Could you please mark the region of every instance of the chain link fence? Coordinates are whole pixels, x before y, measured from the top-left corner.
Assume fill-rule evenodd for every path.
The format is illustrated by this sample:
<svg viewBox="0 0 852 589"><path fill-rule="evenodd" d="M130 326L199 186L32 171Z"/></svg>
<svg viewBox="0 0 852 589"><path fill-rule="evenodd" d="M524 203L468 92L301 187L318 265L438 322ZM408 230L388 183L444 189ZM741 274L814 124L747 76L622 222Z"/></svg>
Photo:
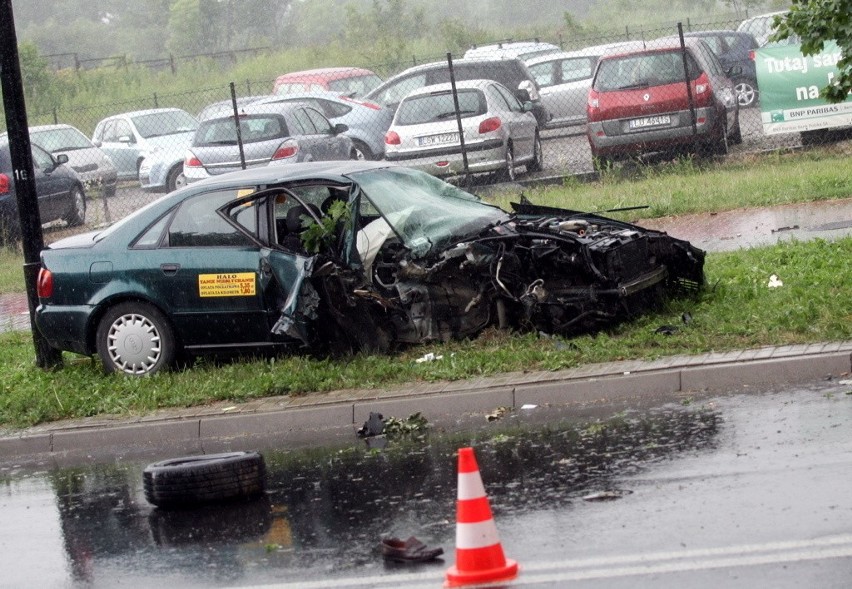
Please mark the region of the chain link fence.
<svg viewBox="0 0 852 589"><path fill-rule="evenodd" d="M83 225L70 229L58 221L46 240L112 223L162 194L194 180L236 168L314 159L385 159L421 167L439 175L493 171L489 177L563 177L589 173L624 159L648 158L655 153L694 153L719 157L836 141L849 152L848 127L814 132L775 130L767 126L773 115L763 110L754 54L758 47L753 34L736 32L737 21L669 26L594 38L509 41L471 48L465 55L444 54L432 63L402 64L382 82L368 69L327 69L288 84L273 80L250 80L178 94L151 92L137 100L29 115L30 125L45 132L32 140L54 153L68 153L71 164L84 179L88 206ZM428 92L406 109L407 120L393 122L393 115L410 94L432 84L444 84L431 99ZM502 90L470 83L482 77L502 83ZM350 147L341 151L329 146L343 135ZM114 170L97 157L99 152L107 153ZM302 110L282 106L296 102L308 107ZM387 64L373 69L386 72Z"/></svg>

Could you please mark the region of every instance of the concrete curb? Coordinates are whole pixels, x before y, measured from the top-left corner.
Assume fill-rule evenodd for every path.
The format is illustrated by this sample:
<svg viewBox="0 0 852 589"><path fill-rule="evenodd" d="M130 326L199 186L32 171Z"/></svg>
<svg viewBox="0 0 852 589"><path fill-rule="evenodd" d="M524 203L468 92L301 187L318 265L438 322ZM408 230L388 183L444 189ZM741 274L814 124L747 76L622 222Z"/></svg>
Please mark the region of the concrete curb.
<svg viewBox="0 0 852 589"><path fill-rule="evenodd" d="M628 361L589 365L555 372L514 373L467 381L421 384L386 390L353 390L297 397L274 397L236 405L221 404L206 407L161 411L141 417L121 419L97 418L54 423L32 428L11 436L0 437L0 462L71 464L98 456L127 457L149 455L166 448L170 454L190 454L277 447L294 447L350 441L372 411L401 418L420 412L433 426L457 425L464 416L482 415L500 407L519 408L527 404L542 407L577 407L645 399L649 397L748 391L841 378L852 373L852 341L792 346L770 347L693 356L672 356L653 361Z"/></svg>

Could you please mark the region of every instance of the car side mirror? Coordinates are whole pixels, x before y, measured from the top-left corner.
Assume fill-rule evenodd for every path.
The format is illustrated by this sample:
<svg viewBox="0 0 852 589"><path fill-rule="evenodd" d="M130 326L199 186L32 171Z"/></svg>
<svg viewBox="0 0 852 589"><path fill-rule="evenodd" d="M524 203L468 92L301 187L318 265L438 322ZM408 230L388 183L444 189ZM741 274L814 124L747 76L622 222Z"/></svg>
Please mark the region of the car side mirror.
<svg viewBox="0 0 852 589"><path fill-rule="evenodd" d="M94 146L99 148L102 147L102 141L98 139L99 140L93 140L92 142Z"/></svg>
<svg viewBox="0 0 852 589"><path fill-rule="evenodd" d="M333 130L335 135L339 135L349 130L349 129L348 125L342 123L338 123L334 125Z"/></svg>
<svg viewBox="0 0 852 589"><path fill-rule="evenodd" d="M743 67L739 64L735 64L730 67L727 72L727 76L731 78L739 76L743 74Z"/></svg>
<svg viewBox="0 0 852 589"><path fill-rule="evenodd" d="M522 103L522 111L525 112L529 112L533 111L534 106L532 102L528 100Z"/></svg>
<svg viewBox="0 0 852 589"><path fill-rule="evenodd" d="M60 153L55 156L54 159L56 166L68 163L69 159L68 155L64 153Z"/></svg>

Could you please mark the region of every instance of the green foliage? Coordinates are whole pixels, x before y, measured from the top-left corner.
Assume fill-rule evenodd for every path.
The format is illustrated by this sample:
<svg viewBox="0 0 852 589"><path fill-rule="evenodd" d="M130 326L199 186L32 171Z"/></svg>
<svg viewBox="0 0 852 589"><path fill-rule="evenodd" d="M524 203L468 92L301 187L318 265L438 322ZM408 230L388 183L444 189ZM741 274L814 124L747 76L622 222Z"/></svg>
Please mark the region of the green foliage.
<svg viewBox="0 0 852 589"><path fill-rule="evenodd" d="M336 201L331 204L328 211L318 223L308 215L303 215L302 219L306 224L306 228L301 234L301 239L306 251L310 253L318 254L333 247L337 233L338 228L347 224L351 218L351 208L349 204L342 201Z"/></svg>
<svg viewBox="0 0 852 589"><path fill-rule="evenodd" d="M344 41L345 45L358 51L360 55L375 63L398 62L408 55L409 40L421 37L424 31L425 17L421 9L411 7L411 3L404 0L373 0L369 10L360 11L354 3L346 4L346 25L344 31Z"/></svg>
<svg viewBox="0 0 852 589"><path fill-rule="evenodd" d="M776 17L777 32L772 35L771 40L784 40L794 36L800 36L802 52L805 56L815 55L821 52L828 41L835 41L843 54L837 64L839 76L821 90L821 95L829 102L836 103L846 101L852 89L852 0L792 0L792 5L787 16Z"/></svg>

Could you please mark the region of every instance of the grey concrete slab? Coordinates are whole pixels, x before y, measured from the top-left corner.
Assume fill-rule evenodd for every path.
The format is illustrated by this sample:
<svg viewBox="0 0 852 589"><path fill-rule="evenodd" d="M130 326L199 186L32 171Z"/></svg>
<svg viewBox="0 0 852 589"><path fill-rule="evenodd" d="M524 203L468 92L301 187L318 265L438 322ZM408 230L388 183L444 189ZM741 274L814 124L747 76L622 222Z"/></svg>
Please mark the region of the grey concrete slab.
<svg viewBox="0 0 852 589"><path fill-rule="evenodd" d="M199 436L199 422L195 420L179 420L177 421L153 422L145 424L137 424L114 427L88 428L53 432L52 437L52 451L58 454L65 453L81 453L101 451L106 448L123 447L131 447L140 448L161 446L165 443L180 444L185 443L196 444Z"/></svg>
<svg viewBox="0 0 852 589"><path fill-rule="evenodd" d="M9 457L43 453L49 453L51 450L51 434L39 434L37 435L19 436L0 438L0 459L4 460Z"/></svg>
<svg viewBox="0 0 852 589"><path fill-rule="evenodd" d="M350 404L340 404L321 407L303 408L265 413L212 417L200 420L199 436L203 440L223 440L239 438L249 433L259 436L293 436L302 431L314 431L353 424L352 408Z"/></svg>
<svg viewBox="0 0 852 589"><path fill-rule="evenodd" d="M852 365L849 353L840 352L835 354L816 356L777 358L746 363L684 368L681 373L681 382L683 390L704 391L724 391L737 390L743 386L762 386L799 383L823 379L830 375L836 377L849 372Z"/></svg>
<svg viewBox="0 0 852 589"><path fill-rule="evenodd" d="M544 385L527 385L515 387L515 402L518 407L528 404L539 405L546 404L555 405L571 403L596 401L602 399L617 400L651 394L677 392L681 390L680 375L678 370L648 373L638 373L626 375L616 375L607 377L566 381Z"/></svg>

